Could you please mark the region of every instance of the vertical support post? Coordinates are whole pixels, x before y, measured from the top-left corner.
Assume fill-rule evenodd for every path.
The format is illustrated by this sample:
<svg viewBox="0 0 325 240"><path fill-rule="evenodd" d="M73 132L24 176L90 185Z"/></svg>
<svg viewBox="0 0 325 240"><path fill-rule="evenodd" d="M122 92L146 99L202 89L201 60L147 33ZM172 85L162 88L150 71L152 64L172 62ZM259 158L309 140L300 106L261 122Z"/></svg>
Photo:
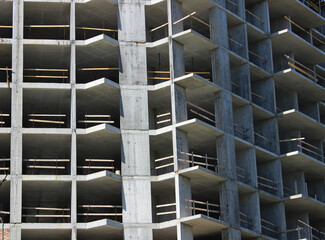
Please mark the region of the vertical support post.
<svg viewBox="0 0 325 240"><path fill-rule="evenodd" d="M10 179L11 177L10 186L10 239L21 240L21 228L22 218L21 214L22 204L22 144L23 139L22 135L23 113L23 85L22 87L23 79L23 43L24 21L24 2L21 0L13 0L13 23L12 56L12 67L11 112L11 134Z"/></svg>
<svg viewBox="0 0 325 240"><path fill-rule="evenodd" d="M120 59L120 66L119 79L121 96L120 107L121 148L122 174L122 190L123 212L124 238L126 240L136 239L153 240L152 223L152 208L150 158L149 141L149 121L148 104L147 79L146 45L145 10L146 0L118 0L118 28Z"/></svg>
<svg viewBox="0 0 325 240"><path fill-rule="evenodd" d="M71 240L77 240L77 180L76 182L77 174L77 139L76 130L77 126L76 111L77 106L76 105L76 47L75 42L76 38L75 33L75 0L71 0L70 11L70 52L71 50L70 57L70 74L71 96L70 122L71 134L71 158L70 165L72 182L71 185L71 205L70 209L72 230L71 233Z"/></svg>

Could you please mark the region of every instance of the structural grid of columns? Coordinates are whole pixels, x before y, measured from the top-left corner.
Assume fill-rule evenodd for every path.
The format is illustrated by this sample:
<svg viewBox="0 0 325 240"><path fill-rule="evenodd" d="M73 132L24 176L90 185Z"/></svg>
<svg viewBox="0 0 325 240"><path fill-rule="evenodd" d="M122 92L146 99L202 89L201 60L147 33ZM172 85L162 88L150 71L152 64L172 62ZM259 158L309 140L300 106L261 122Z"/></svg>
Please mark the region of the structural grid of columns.
<svg viewBox="0 0 325 240"><path fill-rule="evenodd" d="M9 240L230 240L325 240L325 3L321 0L7 0L0 1L0 239Z"/></svg>

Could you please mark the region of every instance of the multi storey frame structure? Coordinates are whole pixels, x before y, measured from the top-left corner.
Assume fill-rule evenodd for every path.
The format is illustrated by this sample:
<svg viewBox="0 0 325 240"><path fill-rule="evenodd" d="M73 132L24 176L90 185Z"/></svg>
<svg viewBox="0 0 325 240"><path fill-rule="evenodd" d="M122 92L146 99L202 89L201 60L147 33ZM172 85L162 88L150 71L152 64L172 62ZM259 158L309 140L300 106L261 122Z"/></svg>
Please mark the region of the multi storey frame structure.
<svg viewBox="0 0 325 240"><path fill-rule="evenodd" d="M324 46L325 42L323 1L306 0L65 0L0 0L0 212L5 239L23 240L48 239L89 239L140 240L272 239L325 239L325 143L325 61Z"/></svg>

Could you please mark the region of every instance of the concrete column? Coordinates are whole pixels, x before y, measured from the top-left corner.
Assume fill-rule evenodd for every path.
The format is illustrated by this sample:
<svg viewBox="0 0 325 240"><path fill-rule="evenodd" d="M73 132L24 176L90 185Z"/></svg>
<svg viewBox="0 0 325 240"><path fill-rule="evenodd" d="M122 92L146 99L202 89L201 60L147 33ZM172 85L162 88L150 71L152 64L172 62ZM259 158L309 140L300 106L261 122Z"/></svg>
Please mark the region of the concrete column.
<svg viewBox="0 0 325 240"><path fill-rule="evenodd" d="M230 70L229 57L229 53L227 49L220 47L220 48L216 49L211 52L212 73L212 79L214 83L226 89L227 90L231 91L232 88L231 83Z"/></svg>
<svg viewBox="0 0 325 240"><path fill-rule="evenodd" d="M22 102L23 98L23 89L22 85L23 79L23 43L24 21L24 4L22 0L13 0L13 37L12 42L12 78L11 121L11 163L10 172L11 176L10 187L10 239L21 240L21 226L22 218L21 220L22 198L22 127L23 119L23 106Z"/></svg>
<svg viewBox="0 0 325 240"><path fill-rule="evenodd" d="M118 19L120 54L120 70L119 79L121 91L120 114L120 121L122 140L121 152L122 158L122 189L123 211L124 240L148 240L153 239L153 235L151 227L152 219L151 185L150 168L149 130L148 96L146 87L147 83L147 77L146 48L145 43L146 39L145 26L145 0L120 0L118 3Z"/></svg>
<svg viewBox="0 0 325 240"><path fill-rule="evenodd" d="M251 88L250 73L250 69L249 64L244 64L235 69L231 69L231 79L232 83L231 84L232 88L232 92L250 101L251 101Z"/></svg>
<svg viewBox="0 0 325 240"><path fill-rule="evenodd" d="M71 130L71 163L71 175L72 179L71 194L71 222L72 226L71 239L76 240L77 238L77 183L76 179L77 173L77 146L76 123L77 122L76 115L76 107L77 109L76 102L76 50L75 39L76 41L75 32L75 0L71 0L70 13L70 42L71 46L70 65L70 72L71 94L71 124L70 122Z"/></svg>
<svg viewBox="0 0 325 240"><path fill-rule="evenodd" d="M228 39L227 20L227 16L226 11L218 7L215 7L210 9L210 15L209 13L210 20L210 24L211 28L210 33L210 40L215 44L221 46L225 48L228 48Z"/></svg>

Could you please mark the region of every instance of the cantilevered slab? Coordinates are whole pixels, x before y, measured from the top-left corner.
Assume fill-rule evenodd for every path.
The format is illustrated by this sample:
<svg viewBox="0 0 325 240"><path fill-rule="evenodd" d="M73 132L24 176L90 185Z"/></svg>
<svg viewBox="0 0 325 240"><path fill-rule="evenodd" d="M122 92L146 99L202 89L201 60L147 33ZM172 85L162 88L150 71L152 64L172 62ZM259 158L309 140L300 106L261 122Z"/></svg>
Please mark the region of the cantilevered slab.
<svg viewBox="0 0 325 240"><path fill-rule="evenodd" d="M257 191L257 189L252 187L252 186L246 183L244 183L240 181L237 180L238 192L241 194L246 194L253 193Z"/></svg>
<svg viewBox="0 0 325 240"><path fill-rule="evenodd" d="M185 64L189 65L192 60L192 56L195 60L195 64L196 68L200 69L205 69L210 68L211 64L211 52L214 48L215 49L219 47L213 43L207 38L199 33L191 29L184 31L174 35L173 36L172 38L183 45L184 47Z"/></svg>
<svg viewBox="0 0 325 240"><path fill-rule="evenodd" d="M253 108L253 113L254 121L264 120L269 119L275 117L275 114L260 106L254 103L252 104Z"/></svg>
<svg viewBox="0 0 325 240"><path fill-rule="evenodd" d="M324 139L325 137L325 125L302 113L294 109L292 109L278 114L278 122L280 126L285 128L288 129L300 129L302 132L303 136L313 139L317 138L318 139Z"/></svg>
<svg viewBox="0 0 325 240"><path fill-rule="evenodd" d="M92 201L103 202L103 199L108 199L116 204L121 203L122 199L122 184L121 177L115 174L108 171L103 171L96 175L91 174L84 177L85 180L81 180L82 178L78 176L77 187L78 201L83 204L89 204L88 201ZM90 175L96 176L96 178L89 179Z"/></svg>
<svg viewBox="0 0 325 240"><path fill-rule="evenodd" d="M325 175L325 163L318 160L301 152L302 151L294 151L280 156L282 164L282 167L285 172L291 172L302 171L302 170L307 174L313 175L314 177L318 176L320 177L324 177Z"/></svg>
<svg viewBox="0 0 325 240"><path fill-rule="evenodd" d="M118 84L112 81L105 78L103 78L84 84L76 84L77 90L77 111L79 114L83 113L107 113L113 117L119 116L120 91Z"/></svg>
<svg viewBox="0 0 325 240"><path fill-rule="evenodd" d="M250 61L249 60L250 73L251 77L251 81L253 82L266 79L271 77L271 74L266 71L252 62Z"/></svg>
<svg viewBox="0 0 325 240"><path fill-rule="evenodd" d="M148 90L149 106L152 108L158 108L156 109L163 108L171 108L171 92L170 88L171 84L171 81L165 81L167 82L160 83L152 86L148 86Z"/></svg>
<svg viewBox="0 0 325 240"><path fill-rule="evenodd" d="M79 223L77 224L78 234L78 238L87 239L91 239L106 240L109 235L109 239L123 240L123 227L121 223L119 222L108 219L104 219L102 220L96 221L88 223Z"/></svg>
<svg viewBox="0 0 325 240"><path fill-rule="evenodd" d="M325 55L323 51L322 51L291 31L287 29L275 33L271 35L273 51L275 55L283 54L288 52L292 52L295 54L295 58L303 59L305 63L312 64L317 64L325 62Z"/></svg>
<svg viewBox="0 0 325 240"><path fill-rule="evenodd" d="M111 46L113 48L117 48L118 46L118 41L104 34L101 34L99 35L86 40L76 40L76 45L79 46L91 46L96 48L99 49L102 47L106 48L109 46Z"/></svg>
<svg viewBox="0 0 325 240"><path fill-rule="evenodd" d="M278 158L280 157L276 154L269 151L265 149L255 145L256 155L257 161L260 162L264 162L277 159Z"/></svg>
<svg viewBox="0 0 325 240"><path fill-rule="evenodd" d="M195 51L193 50L200 52L208 52L214 49L218 48L218 46L213 43L207 38L201 34L191 29L189 29L182 32L173 35L173 39L184 45L185 51Z"/></svg>
<svg viewBox="0 0 325 240"><path fill-rule="evenodd" d="M303 196L302 194L297 194L284 199L285 206L288 211L297 212L309 212L310 216L311 216L315 219L324 219L325 217L325 203L324 203L312 198Z"/></svg>
<svg viewBox="0 0 325 240"><path fill-rule="evenodd" d="M220 220L206 216L206 215L205 215L200 214L192 216L183 218L181 220L182 223L192 226L193 230L193 233L194 237L199 237L210 236L219 233L223 230L228 228L229 227L227 224Z"/></svg>
<svg viewBox="0 0 325 240"><path fill-rule="evenodd" d="M174 80L175 83L181 86L186 89L186 97L189 102L196 104L205 109L214 109L214 105L215 93L221 90L221 88L212 82L196 74L191 73L184 76L178 78Z"/></svg>
<svg viewBox="0 0 325 240"><path fill-rule="evenodd" d="M77 129L77 142L78 146L81 150L90 149L93 153L101 149L105 149L105 145L110 150L110 154L114 155L115 154L120 154L120 146L121 142L120 129L117 128L108 124L101 124L85 129Z"/></svg>
<svg viewBox="0 0 325 240"><path fill-rule="evenodd" d="M259 28L248 22L247 23L247 33L249 37L250 41L260 41L268 38L268 36L264 31Z"/></svg>
<svg viewBox="0 0 325 240"><path fill-rule="evenodd" d="M324 101L325 99L325 88L312 80L304 76L296 71L292 69L287 69L276 73L273 77L275 81L275 84L280 87L283 88L297 92L299 96L301 96L306 99L308 99L312 101Z"/></svg>
<svg viewBox="0 0 325 240"><path fill-rule="evenodd" d="M211 148L209 147L214 146L215 146L217 137L218 137L224 134L225 133L221 130L213 126L198 119L195 118L176 124L176 127L181 130L186 132L188 137L189 147L192 149L196 149L206 153L210 152Z"/></svg>
<svg viewBox="0 0 325 240"><path fill-rule="evenodd" d="M245 150L253 147L253 144L239 137L235 136L235 146L236 150Z"/></svg>
<svg viewBox="0 0 325 240"><path fill-rule="evenodd" d="M234 52L230 49L229 53L229 57L230 63L232 65L238 66L236 65L242 65L249 62L248 61L247 59L246 59Z"/></svg>
<svg viewBox="0 0 325 240"><path fill-rule="evenodd" d="M208 185L211 183L215 184L216 182L225 181L225 177L224 177L216 172L205 168L200 166L193 166L195 167L191 167L184 169L178 171L179 174L186 177L192 179L194 183L195 182L199 184L203 182Z"/></svg>
<svg viewBox="0 0 325 240"><path fill-rule="evenodd" d="M115 39L111 38L104 34L102 34L86 40L80 40L76 41L76 54L78 71L80 71L80 67L81 68L102 67L118 67L118 43ZM107 64L104 66L103 63Z"/></svg>
<svg viewBox="0 0 325 240"><path fill-rule="evenodd" d="M291 17L293 21L306 28L313 28L321 26L325 24L325 18L320 15L304 4L301 1L297 0L272 0L269 5L269 9L271 14L271 19L282 17L287 15Z"/></svg>
<svg viewBox="0 0 325 240"><path fill-rule="evenodd" d="M159 151L164 151L164 150L168 151L172 150L172 128L171 126L167 126L156 130L149 130L150 142L150 148L153 152L154 150Z"/></svg>
<svg viewBox="0 0 325 240"><path fill-rule="evenodd" d="M271 193L267 191L259 189L258 190L259 198L261 202L265 204L266 203L276 203L281 201L282 199L276 195L275 196L276 192L275 193Z"/></svg>
<svg viewBox="0 0 325 240"><path fill-rule="evenodd" d="M252 230L242 227L240 227L240 228L242 239L259 239L257 238L261 235L260 234Z"/></svg>

